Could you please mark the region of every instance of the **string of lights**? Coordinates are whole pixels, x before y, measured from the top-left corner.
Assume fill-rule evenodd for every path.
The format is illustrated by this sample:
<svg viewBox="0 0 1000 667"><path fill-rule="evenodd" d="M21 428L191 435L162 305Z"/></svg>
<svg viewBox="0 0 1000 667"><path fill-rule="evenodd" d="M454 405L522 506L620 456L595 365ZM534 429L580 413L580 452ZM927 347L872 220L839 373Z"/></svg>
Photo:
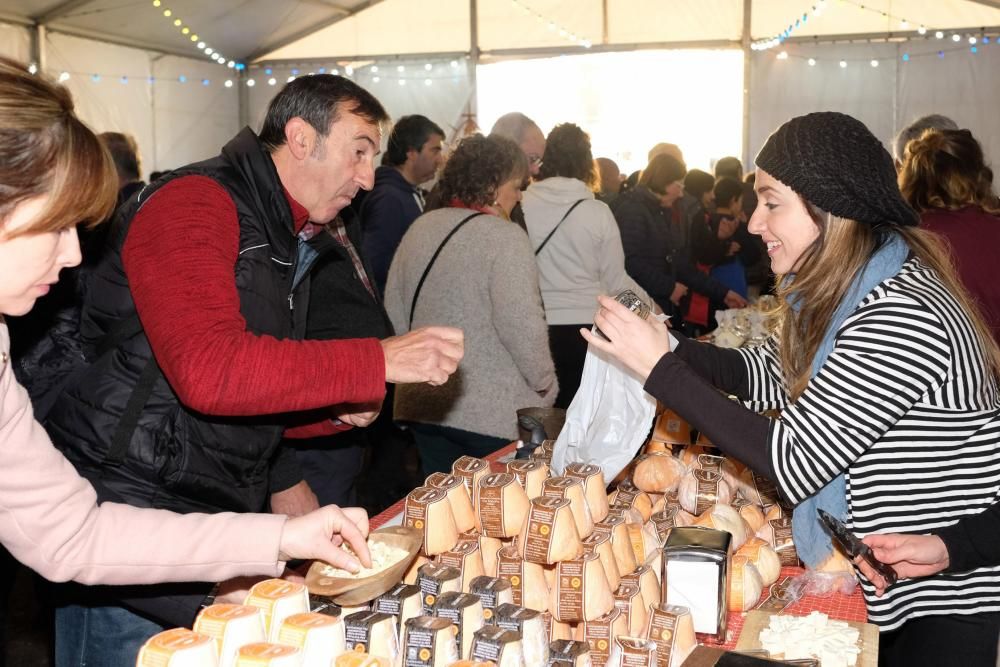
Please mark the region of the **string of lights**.
<svg viewBox="0 0 1000 667"><path fill-rule="evenodd" d="M949 54L963 52L973 55L977 54L985 46L1000 43L1000 36L982 33L977 36L970 36L966 38L968 46L950 46L929 52L911 53L909 49L900 54L898 60L903 63L908 63L915 59L935 57L942 60ZM855 63L865 63L875 69L881 64L896 60L896 58L819 58L801 53L790 53L785 49L774 56L778 60L786 60L793 59L805 62L812 68L824 62L834 62L841 68L846 68ZM962 36L955 33L960 38L952 42L963 42Z"/></svg>
<svg viewBox="0 0 1000 667"><path fill-rule="evenodd" d="M557 33L560 37L565 39L570 42L587 49L591 48L592 41L581 36L572 31L565 28L550 18L546 17L529 6L521 0L511 0L512 4L527 14L535 17L538 22L545 26L551 32Z"/></svg>
<svg viewBox="0 0 1000 667"><path fill-rule="evenodd" d="M163 0L152 0L152 6L156 9L161 11L163 17L172 23L174 27L178 28L181 34L207 56L214 61L231 69L240 70L245 69L245 64L232 60L228 60L218 51L209 46L206 42L192 27L188 25L180 18L174 15L173 9L163 6Z"/></svg>

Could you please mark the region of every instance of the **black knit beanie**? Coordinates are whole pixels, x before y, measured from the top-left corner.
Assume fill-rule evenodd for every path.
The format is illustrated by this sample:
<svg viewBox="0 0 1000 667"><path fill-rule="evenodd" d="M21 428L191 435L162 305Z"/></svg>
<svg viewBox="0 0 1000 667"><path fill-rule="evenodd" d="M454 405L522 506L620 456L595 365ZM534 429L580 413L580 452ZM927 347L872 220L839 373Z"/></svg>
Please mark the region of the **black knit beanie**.
<svg viewBox="0 0 1000 667"><path fill-rule="evenodd" d="M817 112L794 118L785 123L770 136L755 160L757 166L818 207L834 215L877 226L888 224L908 226L919 224L919 215L905 201L899 191L892 159L880 141L857 119L838 112Z"/></svg>

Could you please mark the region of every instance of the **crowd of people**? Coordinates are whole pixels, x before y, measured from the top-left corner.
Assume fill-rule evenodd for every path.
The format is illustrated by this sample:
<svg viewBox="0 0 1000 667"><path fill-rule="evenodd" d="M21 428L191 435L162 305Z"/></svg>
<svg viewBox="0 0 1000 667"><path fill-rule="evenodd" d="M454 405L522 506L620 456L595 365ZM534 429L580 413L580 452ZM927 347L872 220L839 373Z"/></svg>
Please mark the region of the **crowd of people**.
<svg viewBox="0 0 1000 667"><path fill-rule="evenodd" d="M882 628L882 664L994 664L1000 621L1000 286L990 275L989 253L1000 235L1000 211L985 156L973 135L940 115L921 119L898 135L895 161L862 123L828 111L794 118L775 130L745 177L739 158L718 159L713 174L687 167L677 145L657 143L645 168L624 178L612 160L594 156L585 129L563 122L546 134L521 112L501 117L488 135L469 135L448 150L442 128L422 115L403 116L392 126L380 167L374 163L391 119L377 99L347 78L322 74L294 79L273 98L259 133L245 127L213 158L170 171L144 184L135 144L118 132L95 136L76 116L67 90L4 59L0 69L0 312L13 319L1 326L0 455L6 467L1 488L0 539L14 557L60 585L54 592L56 664L126 664L144 640L164 627L190 624L205 599L239 599L248 575L278 575L289 559L319 558L357 569L337 544L347 541L366 565L367 514L355 505L358 479L392 472L413 448L425 473L447 471L460 455L486 456L517 437L516 410L571 405L590 345L615 357L643 381L647 391L707 435L716 446L770 478L795 506L798 532L819 507L841 517L905 578L893 586L859 563L870 620ZM762 347L727 351L695 339L713 328L718 310L741 308L764 290L777 295L779 329ZM609 297L630 289L664 317L642 320ZM833 547L806 539L800 552L808 566L820 565ZM589 333L594 321L608 338Z"/></svg>

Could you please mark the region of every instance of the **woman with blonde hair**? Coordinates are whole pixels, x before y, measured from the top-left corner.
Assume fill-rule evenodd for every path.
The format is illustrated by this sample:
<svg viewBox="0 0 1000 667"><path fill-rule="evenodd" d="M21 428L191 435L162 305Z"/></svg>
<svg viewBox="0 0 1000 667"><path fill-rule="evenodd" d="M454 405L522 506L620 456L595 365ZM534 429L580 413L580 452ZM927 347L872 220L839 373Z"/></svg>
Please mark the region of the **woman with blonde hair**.
<svg viewBox="0 0 1000 667"><path fill-rule="evenodd" d="M885 531L928 533L984 511L1000 494L1000 352L935 236L917 228L918 216L898 192L891 156L862 123L842 113L824 112L793 118L772 134L756 158L758 204L748 228L764 240L778 281L780 327L762 347L728 351L671 334L662 324L642 320L615 302L603 298L595 321L611 342L580 332L591 344L617 357L644 380L646 390L706 434L716 446L772 480L794 507L793 533L799 555L809 567L822 567L834 549L815 521L819 508L838 516L859 536ZM983 566L966 572L897 581L879 597L873 581L861 577L869 621L881 627L879 657L881 665L995 665L1000 617L1000 567ZM763 417L755 410L781 408L780 418Z"/></svg>
<svg viewBox="0 0 1000 667"><path fill-rule="evenodd" d="M320 558L357 570L358 563L337 546L347 540L365 563L369 562L365 541L367 517L362 509L329 506L293 520L281 515L193 514L183 515L107 502L99 505L94 489L54 447L42 426L34 419L27 393L14 378L9 356L10 342L7 327L0 318L0 504L0 541L19 560L49 579L108 584L142 584L173 581L218 581L248 574L280 575L287 559ZM0 58L0 315L22 316L56 283L60 270L81 262L76 225L97 223L109 215L116 201L117 179L111 159L94 134L76 117L69 91L13 61Z"/></svg>

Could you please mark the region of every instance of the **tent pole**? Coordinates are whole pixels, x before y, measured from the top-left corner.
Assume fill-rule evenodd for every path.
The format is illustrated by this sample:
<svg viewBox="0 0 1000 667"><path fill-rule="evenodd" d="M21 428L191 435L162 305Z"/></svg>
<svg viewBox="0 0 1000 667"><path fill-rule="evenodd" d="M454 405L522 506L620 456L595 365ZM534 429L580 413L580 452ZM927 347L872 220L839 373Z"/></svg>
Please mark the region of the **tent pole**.
<svg viewBox="0 0 1000 667"><path fill-rule="evenodd" d="M36 64L40 72L47 72L47 67L46 36L47 30L45 24L36 24L31 32L31 61Z"/></svg>
<svg viewBox="0 0 1000 667"><path fill-rule="evenodd" d="M238 87L238 106L239 128L242 129L250 124L249 97L249 89L246 83L248 76L248 71L244 69L236 72L236 84Z"/></svg>
<svg viewBox="0 0 1000 667"><path fill-rule="evenodd" d="M609 44L609 32L608 9L608 0L602 0L602 39L601 43L605 45Z"/></svg>
<svg viewBox="0 0 1000 667"><path fill-rule="evenodd" d="M743 26L741 38L743 53L743 86L742 109L742 153L741 158L745 169L749 167L750 151L750 92L752 68L751 30L752 24L752 0L743 0Z"/></svg>
<svg viewBox="0 0 1000 667"><path fill-rule="evenodd" d="M470 92L469 113L475 121L478 111L478 91L477 70L480 58L480 51L478 29L478 4L477 0L469 0L470 30L470 55L469 64Z"/></svg>

